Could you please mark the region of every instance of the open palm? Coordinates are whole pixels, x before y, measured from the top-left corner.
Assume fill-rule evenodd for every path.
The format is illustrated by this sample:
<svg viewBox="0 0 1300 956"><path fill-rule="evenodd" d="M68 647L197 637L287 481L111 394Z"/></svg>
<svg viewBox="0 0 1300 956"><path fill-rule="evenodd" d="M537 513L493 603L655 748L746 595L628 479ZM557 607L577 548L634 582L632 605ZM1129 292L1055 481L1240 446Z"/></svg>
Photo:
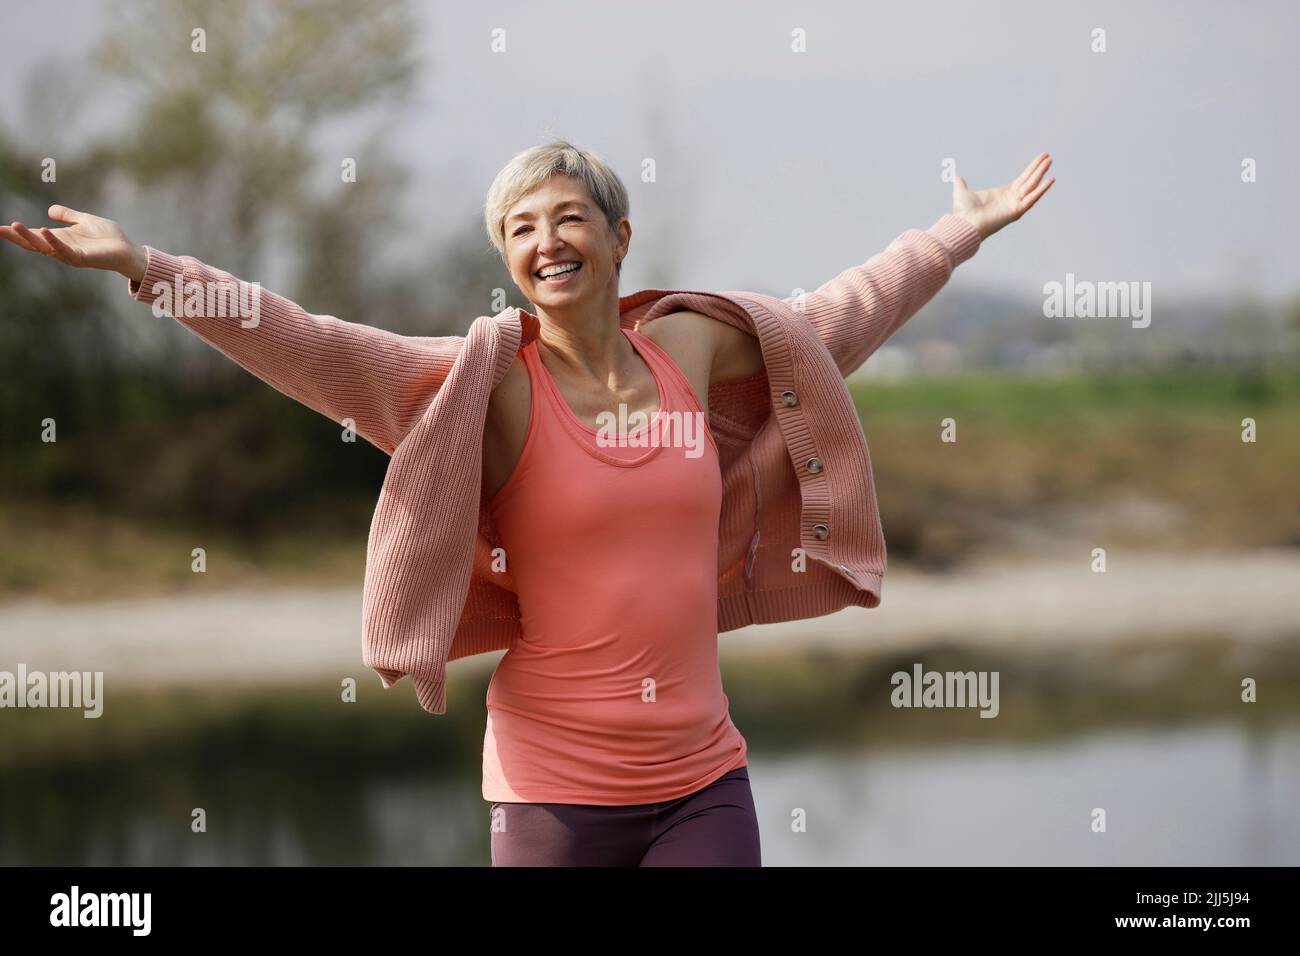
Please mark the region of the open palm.
<svg viewBox="0 0 1300 956"><path fill-rule="evenodd" d="M979 191L970 191L963 177L956 177L953 190L953 214L964 218L978 229L984 239L1024 215L1055 182L1054 177L1039 184L1052 162L1050 155L1044 151L1038 155L1015 180L1005 186Z"/></svg>
<svg viewBox="0 0 1300 956"><path fill-rule="evenodd" d="M114 221L54 204L47 212L51 219L70 224L54 230L44 226L33 231L17 220L9 226L0 225L0 235L24 249L53 257L72 266L105 269L130 274L139 271L135 266L139 256L136 248Z"/></svg>

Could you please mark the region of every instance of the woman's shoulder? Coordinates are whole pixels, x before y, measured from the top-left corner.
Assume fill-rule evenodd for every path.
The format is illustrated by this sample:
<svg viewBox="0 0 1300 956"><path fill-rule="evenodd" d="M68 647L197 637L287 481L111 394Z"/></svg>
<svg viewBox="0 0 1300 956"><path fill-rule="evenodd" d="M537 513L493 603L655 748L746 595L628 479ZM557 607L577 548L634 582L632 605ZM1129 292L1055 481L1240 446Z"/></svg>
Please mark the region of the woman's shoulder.
<svg viewBox="0 0 1300 956"><path fill-rule="evenodd" d="M678 310L643 323L639 331L670 355L681 368L706 369L705 381L722 381L750 376L763 369L762 353L757 339L727 322L697 311Z"/></svg>

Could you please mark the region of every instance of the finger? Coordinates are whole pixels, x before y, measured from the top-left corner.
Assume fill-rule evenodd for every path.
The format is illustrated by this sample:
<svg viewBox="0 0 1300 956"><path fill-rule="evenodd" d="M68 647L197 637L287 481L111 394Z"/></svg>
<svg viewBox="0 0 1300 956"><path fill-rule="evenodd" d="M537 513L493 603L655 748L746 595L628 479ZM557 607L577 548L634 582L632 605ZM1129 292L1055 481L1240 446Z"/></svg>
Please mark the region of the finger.
<svg viewBox="0 0 1300 956"><path fill-rule="evenodd" d="M65 243L57 234L57 230L52 230L44 226L40 231L41 236L50 244L56 256L66 263L75 265L81 262L81 254Z"/></svg>
<svg viewBox="0 0 1300 956"><path fill-rule="evenodd" d="M1044 161L1040 162L1030 177L1023 182L1017 191L1020 198L1022 198L1030 191L1035 188L1043 176L1051 166L1052 162L1050 157Z"/></svg>
<svg viewBox="0 0 1300 956"><path fill-rule="evenodd" d="M1034 190L1030 195L1023 200L1021 204L1022 214L1034 205L1042 195L1044 195L1055 181L1053 177Z"/></svg>
<svg viewBox="0 0 1300 956"><path fill-rule="evenodd" d="M1042 152L1035 157L1021 174L1012 182L1012 186L1018 190L1023 185L1027 182L1037 168L1046 159L1050 164L1050 158L1048 152Z"/></svg>
<svg viewBox="0 0 1300 956"><path fill-rule="evenodd" d="M1014 183L1013 187L1019 195L1023 195L1027 189L1031 189L1051 162L1050 156L1044 153L1039 155Z"/></svg>
<svg viewBox="0 0 1300 956"><path fill-rule="evenodd" d="M25 241L17 231L10 226L0 226L0 235L11 242L28 251L37 252L39 251Z"/></svg>
<svg viewBox="0 0 1300 956"><path fill-rule="evenodd" d="M49 217L58 221L70 224L75 224L85 218L87 218L87 214L73 210L68 207L56 204L49 207L47 213Z"/></svg>
<svg viewBox="0 0 1300 956"><path fill-rule="evenodd" d="M54 255L53 249L40 237L33 232L20 222L16 222L13 228L32 246L34 250L47 255Z"/></svg>

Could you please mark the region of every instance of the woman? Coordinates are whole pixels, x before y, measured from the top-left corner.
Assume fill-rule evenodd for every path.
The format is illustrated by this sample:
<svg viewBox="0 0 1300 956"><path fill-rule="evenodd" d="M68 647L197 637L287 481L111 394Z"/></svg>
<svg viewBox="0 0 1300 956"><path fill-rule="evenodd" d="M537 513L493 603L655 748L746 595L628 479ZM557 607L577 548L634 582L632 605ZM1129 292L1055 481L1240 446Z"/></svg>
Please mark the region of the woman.
<svg viewBox="0 0 1300 956"><path fill-rule="evenodd" d="M626 190L600 157L561 141L524 151L502 170L489 191L484 215L489 236L536 313L510 309L461 338L416 339L311 314L271 293L254 323L206 325L175 309L178 320L284 393L355 429L393 457L367 549L366 658L387 686L409 672L425 709L442 714L445 661L505 646L488 690L482 793L491 803L493 865L760 865L759 836L744 739L731 722L718 671L717 634L737 626L878 604L884 554L861 431L841 380L930 297L982 240L1025 213L1055 181L1041 181L1052 160L1044 152L1008 186L974 193L957 177L952 212L926 233L911 229L882 254L805 296L647 292L620 298L617 280L631 240ZM66 228L0 227L13 243L73 265L109 269L129 277L132 296L150 302L186 280L208 285L235 279L196 261L134 244L110 221L55 205L49 214ZM481 471L448 463L471 442ZM784 567L791 554L815 559L798 580Z"/></svg>

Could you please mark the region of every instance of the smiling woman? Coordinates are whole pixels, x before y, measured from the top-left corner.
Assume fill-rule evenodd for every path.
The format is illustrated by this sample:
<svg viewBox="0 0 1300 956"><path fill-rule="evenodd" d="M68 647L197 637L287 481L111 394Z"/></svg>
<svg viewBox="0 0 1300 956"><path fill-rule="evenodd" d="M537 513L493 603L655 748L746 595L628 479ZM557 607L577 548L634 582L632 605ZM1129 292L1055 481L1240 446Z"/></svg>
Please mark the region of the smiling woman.
<svg viewBox="0 0 1300 956"><path fill-rule="evenodd" d="M519 288L535 306L536 333L521 347L491 401L484 439L484 468L491 515L511 570L521 613L520 632L498 664L487 694L488 719L484 742L483 796L492 803L493 865L759 865L758 827L749 788L747 744L730 719L717 661L719 529L722 502L721 459L711 432L705 456L635 452L619 457L595 442L589 418L611 415L610 408L694 414L707 423L710 386L730 378L752 378L765 370L759 339L740 327L683 308L624 329L617 281L631 241L627 192L602 159L563 141L528 149L511 160L494 180L485 203L486 230ZM970 247L974 223L945 222L943 242L924 253L944 259L943 279ZM999 193L969 194L963 180L954 187L955 201L975 211L1006 199ZM683 811L670 836L647 823ZM915 281L897 295L924 300L933 292ZM803 454L808 473L821 474L821 459ZM797 403L797 392L781 390L784 405ZM747 573L759 539L755 534L746 563ZM824 538L828 526L819 522L811 530Z"/></svg>
<svg viewBox="0 0 1300 956"><path fill-rule="evenodd" d="M730 333L749 342L753 373L762 369L754 337L700 314L687 324L660 320L650 326L667 339L622 326L618 278L631 238L626 189L600 158L562 142L530 149L511 161L492 184L485 207L487 230L514 280L536 309L536 334L523 344L491 401L483 444L491 517L502 543L522 613L521 633L498 664L488 690L482 796L493 803L493 865L612 865L759 864L758 830L746 772L747 746L730 717L717 660L717 573L722 485L719 458L704 412L714 349ZM610 436L608 421L669 423L685 418L701 422L701 433L684 448L645 427ZM658 810L681 812L671 837L652 823L669 819Z"/></svg>
<svg viewBox="0 0 1300 956"><path fill-rule="evenodd" d="M391 457L367 542L362 658L388 688L409 675L423 709L445 713L448 661L505 649L488 690L482 796L493 805L493 859L534 864L758 865L759 832L748 780L748 745L731 720L718 666L718 634L748 625L797 620L880 603L886 553L865 435L844 380L930 299L991 234L1022 215L1047 190L1045 153L1005 187L973 193L956 177L952 211L926 230L908 229L883 251L806 292L785 299L759 293L645 290L620 298L619 274L632 240L626 189L597 156L560 141L521 152L494 179L484 207L487 232L532 310L513 308L474 320L465 336L417 337L310 312L269 290L260 290L260 321L250 324L231 316L174 314L176 321L274 388L351 429ZM49 212L64 228L0 226L0 238L68 264L119 271L135 301L152 305L171 287L234 286L243 281L196 259L133 244L113 221L56 205ZM608 442L595 427L612 414L620 421L699 420L707 442Z"/></svg>
<svg viewBox="0 0 1300 956"><path fill-rule="evenodd" d="M517 286L546 315L558 310L571 311L579 301L587 303L584 313L594 318L597 309L605 314L616 309L622 261L627 254L631 235L624 198L609 212L599 205L583 178L558 172L527 192L511 206L501 225L504 258ZM616 195L625 195L620 187Z"/></svg>
<svg viewBox="0 0 1300 956"><path fill-rule="evenodd" d="M619 247L612 260L615 273L619 274L631 235L628 194L620 179L600 157L562 141L523 151L502 169L489 189L485 204L485 224L490 238L499 255L510 265L507 253L507 235L512 240L537 231L544 225L555 228L567 222L578 227L605 224L611 249ZM573 232L566 229L566 239Z"/></svg>
<svg viewBox="0 0 1300 956"><path fill-rule="evenodd" d="M608 417L653 413L659 390L648 366L620 329L619 275L632 237L627 191L616 173L596 155L562 140L528 149L512 159L497 175L487 193L484 216L487 233L519 289L533 304L539 326L536 356L574 416L589 427ZM643 344L657 345L672 361L675 374L685 379L693 408L707 413L709 388L714 381L750 377L763 369L758 340L749 332L686 309L678 309L631 333ZM522 351L492 396L485 437L484 464L487 491L498 492L516 469L527 437L532 389Z"/></svg>

